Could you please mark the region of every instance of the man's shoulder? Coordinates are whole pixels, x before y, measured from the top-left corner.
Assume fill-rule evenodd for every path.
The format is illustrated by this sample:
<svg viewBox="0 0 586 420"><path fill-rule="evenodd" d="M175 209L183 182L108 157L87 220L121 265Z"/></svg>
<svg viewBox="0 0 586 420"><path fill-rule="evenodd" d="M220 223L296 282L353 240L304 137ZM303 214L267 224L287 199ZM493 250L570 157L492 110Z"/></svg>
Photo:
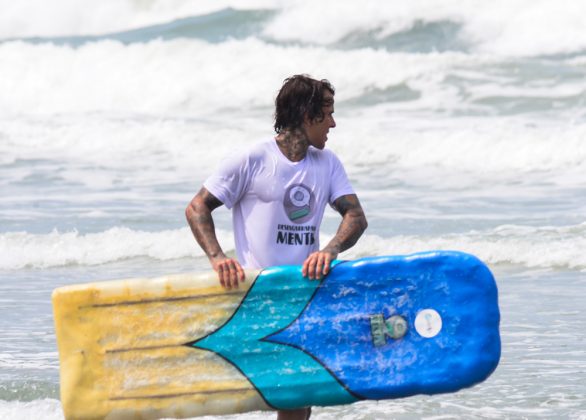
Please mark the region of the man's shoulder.
<svg viewBox="0 0 586 420"><path fill-rule="evenodd" d="M273 153L270 140L266 140L257 142L248 147L244 154L247 161L251 162L263 162Z"/></svg>
<svg viewBox="0 0 586 420"><path fill-rule="evenodd" d="M340 161L336 154L332 150L328 149L324 149L320 150L311 146L308 151L308 155L309 153L315 160L323 162L323 161L340 163Z"/></svg>
<svg viewBox="0 0 586 420"><path fill-rule="evenodd" d="M267 140L263 141L259 141L255 143L245 146L241 147L232 151L228 156L229 159L240 161L245 161L256 160L264 158L270 151L270 141Z"/></svg>
<svg viewBox="0 0 586 420"><path fill-rule="evenodd" d="M269 140L264 140L258 141L250 146L249 151L250 153L265 154L271 152L273 144L276 141L273 139L267 139Z"/></svg>

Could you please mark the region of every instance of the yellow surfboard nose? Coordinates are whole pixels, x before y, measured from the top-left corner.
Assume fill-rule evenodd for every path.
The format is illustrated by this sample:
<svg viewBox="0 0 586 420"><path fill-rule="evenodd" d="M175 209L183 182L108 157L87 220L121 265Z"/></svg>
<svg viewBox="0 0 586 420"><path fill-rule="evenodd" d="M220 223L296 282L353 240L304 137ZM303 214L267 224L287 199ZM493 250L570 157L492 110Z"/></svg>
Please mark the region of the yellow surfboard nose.
<svg viewBox="0 0 586 420"><path fill-rule="evenodd" d="M52 297L57 340L60 355L61 399L66 419L140 418L183 417L241 411L269 409L251 385L234 367L212 352L183 345L207 334L224 323L241 301L258 272L248 271L246 280L239 288L228 291L221 287L215 273L174 275L151 279L128 279L62 287L55 290Z"/></svg>

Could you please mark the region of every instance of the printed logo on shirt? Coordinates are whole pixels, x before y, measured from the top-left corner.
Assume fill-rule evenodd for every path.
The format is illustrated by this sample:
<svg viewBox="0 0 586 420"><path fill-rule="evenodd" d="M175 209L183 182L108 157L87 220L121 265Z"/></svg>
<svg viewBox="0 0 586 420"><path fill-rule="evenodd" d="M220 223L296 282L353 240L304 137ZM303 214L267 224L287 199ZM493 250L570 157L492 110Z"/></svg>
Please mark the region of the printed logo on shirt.
<svg viewBox="0 0 586 420"><path fill-rule="evenodd" d="M300 225L311 219L315 200L313 192L306 186L302 184L295 184L286 189L283 201L284 209L290 221L295 223L291 225L287 224L278 224L276 243L281 244L297 246L312 246L316 241L316 226Z"/></svg>
<svg viewBox="0 0 586 420"><path fill-rule="evenodd" d="M298 224L304 223L312 217L312 209L314 205L315 199L313 192L309 188L302 184L294 184L286 190L283 201L284 209L291 222Z"/></svg>
<svg viewBox="0 0 586 420"><path fill-rule="evenodd" d="M280 223L278 227L276 243L281 244L299 246L310 246L315 243L316 227L314 226L286 225Z"/></svg>

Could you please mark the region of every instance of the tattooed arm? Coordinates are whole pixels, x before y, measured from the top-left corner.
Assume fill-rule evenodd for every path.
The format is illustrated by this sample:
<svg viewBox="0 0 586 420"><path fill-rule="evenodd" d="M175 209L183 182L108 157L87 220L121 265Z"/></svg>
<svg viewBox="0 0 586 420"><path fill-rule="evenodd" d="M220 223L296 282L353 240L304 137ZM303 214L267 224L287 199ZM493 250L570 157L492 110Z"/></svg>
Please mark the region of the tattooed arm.
<svg viewBox="0 0 586 420"><path fill-rule="evenodd" d="M342 196L334 202L334 207L342 216L342 220L335 236L322 250L313 253L305 260L302 270L303 276L307 276L311 279L318 279L328 274L330 267L330 263L337 258L338 254L348 249L354 245L367 227L367 221L364 213L356 194Z"/></svg>
<svg viewBox="0 0 586 420"><path fill-rule="evenodd" d="M238 287L239 281L244 281L245 276L242 267L236 259L227 257L224 253L217 239L214 222L211 214L214 209L224 204L210 193L206 188L202 187L187 207L185 212L187 220L196 240L207 256L213 268L218 274L219 282L226 288Z"/></svg>

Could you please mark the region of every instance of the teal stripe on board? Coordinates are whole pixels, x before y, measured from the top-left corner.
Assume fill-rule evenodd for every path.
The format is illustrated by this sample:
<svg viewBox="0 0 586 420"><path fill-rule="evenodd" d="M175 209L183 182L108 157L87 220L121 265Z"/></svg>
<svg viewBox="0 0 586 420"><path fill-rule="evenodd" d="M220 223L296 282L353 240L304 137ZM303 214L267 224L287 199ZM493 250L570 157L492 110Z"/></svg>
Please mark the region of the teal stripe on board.
<svg viewBox="0 0 586 420"><path fill-rule="evenodd" d="M311 405L323 405L346 404L357 401L321 364L303 351L289 345L269 342L263 339L288 326L299 316L313 296L320 282L302 278L300 266L290 267L276 267L265 270L258 276L243 302L230 320L214 333L192 344L195 347L212 351L220 355L239 369L251 382L262 395L268 404L275 408L288 409ZM288 299L282 299L283 294L287 294Z"/></svg>

